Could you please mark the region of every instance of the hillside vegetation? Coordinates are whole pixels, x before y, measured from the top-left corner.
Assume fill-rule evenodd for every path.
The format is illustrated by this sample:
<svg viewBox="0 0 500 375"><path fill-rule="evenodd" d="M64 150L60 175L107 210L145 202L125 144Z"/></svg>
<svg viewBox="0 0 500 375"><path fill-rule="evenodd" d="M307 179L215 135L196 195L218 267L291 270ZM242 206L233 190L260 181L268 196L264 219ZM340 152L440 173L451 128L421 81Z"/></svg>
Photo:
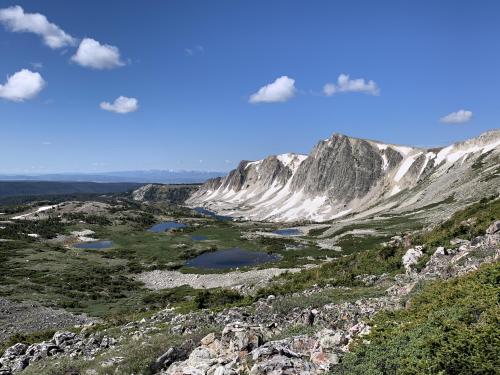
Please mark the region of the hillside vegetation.
<svg viewBox="0 0 500 375"><path fill-rule="evenodd" d="M472 274L447 281L439 281L427 286L411 300L408 308L391 312L380 312L372 321L373 332L353 347L354 351L345 356L343 363L335 374L385 375L396 374L494 374L500 371L500 263L483 266Z"/></svg>
<svg viewBox="0 0 500 375"><path fill-rule="evenodd" d="M378 244L367 250L357 252L336 259L332 262L326 263L317 268L306 270L296 274L290 274L282 276L275 285L262 289L259 294L263 296L270 294L284 294L296 292L317 285L322 286L326 285L339 286L356 286L363 285L362 281L356 276L367 275L395 274L404 271L401 259L407 248L401 244L387 245ZM450 246L450 240L458 237L469 240L479 235L484 234L486 229L492 222L500 217L500 199L492 196L455 213L452 217L439 225L426 231L421 231L414 235L410 242L417 244L423 244L424 255L420 263L425 264L430 255L435 251L437 246Z"/></svg>

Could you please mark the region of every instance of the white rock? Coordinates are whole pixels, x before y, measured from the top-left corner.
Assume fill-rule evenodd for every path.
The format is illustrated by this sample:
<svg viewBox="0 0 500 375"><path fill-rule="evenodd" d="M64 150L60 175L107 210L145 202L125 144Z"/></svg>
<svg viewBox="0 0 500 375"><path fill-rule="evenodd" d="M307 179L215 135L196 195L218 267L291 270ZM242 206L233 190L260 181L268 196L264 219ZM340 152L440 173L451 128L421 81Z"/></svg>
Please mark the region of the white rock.
<svg viewBox="0 0 500 375"><path fill-rule="evenodd" d="M411 248L407 250L407 251L402 258L403 265L407 273L411 273L412 271L412 267L417 264L419 259L422 257L423 253L421 249L423 248L421 247L414 247L416 248Z"/></svg>
<svg viewBox="0 0 500 375"><path fill-rule="evenodd" d="M447 253L444 247L441 246L437 248L434 254L435 255L446 255Z"/></svg>
<svg viewBox="0 0 500 375"><path fill-rule="evenodd" d="M500 220L497 220L488 227L486 231L487 234L494 234L500 231Z"/></svg>

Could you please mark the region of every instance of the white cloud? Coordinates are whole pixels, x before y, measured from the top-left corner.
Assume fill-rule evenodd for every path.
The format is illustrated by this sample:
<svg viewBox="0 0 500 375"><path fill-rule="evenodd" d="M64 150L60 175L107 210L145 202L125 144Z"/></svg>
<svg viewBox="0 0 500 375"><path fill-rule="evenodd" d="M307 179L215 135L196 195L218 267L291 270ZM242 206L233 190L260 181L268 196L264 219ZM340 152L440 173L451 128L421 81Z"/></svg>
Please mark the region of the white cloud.
<svg viewBox="0 0 500 375"><path fill-rule="evenodd" d="M330 96L334 94L337 91L336 88L335 84L329 83L328 83L324 85L323 90L323 91L325 95Z"/></svg>
<svg viewBox="0 0 500 375"><path fill-rule="evenodd" d="M121 114L124 114L137 111L139 107L137 98L131 98L120 96L113 103L105 102L101 102L100 105L101 109Z"/></svg>
<svg viewBox="0 0 500 375"><path fill-rule="evenodd" d="M459 110L451 113L445 116L440 118L441 123L453 123L451 124L464 123L470 121L473 115L472 111L466 110L461 109Z"/></svg>
<svg viewBox="0 0 500 375"><path fill-rule="evenodd" d="M185 48L184 51L186 56L193 56L204 52L204 47L200 45L197 45L193 48Z"/></svg>
<svg viewBox="0 0 500 375"><path fill-rule="evenodd" d="M43 69L43 63L39 62L33 62L29 64L36 70L40 70Z"/></svg>
<svg viewBox="0 0 500 375"><path fill-rule="evenodd" d="M372 95L379 95L380 91L376 83L372 80L366 81L362 78L356 79L350 79L349 75L345 74L340 74L337 80L337 84L330 83L324 84L323 91L326 96L330 96L336 93L347 92L360 92Z"/></svg>
<svg viewBox="0 0 500 375"><path fill-rule="evenodd" d="M75 45L76 39L69 35L56 25L52 23L50 23L44 15L37 13L25 13L22 7L18 6L14 6L6 8L0 9L0 22L4 25L7 30L14 32L30 32L41 36L45 44L51 48L54 49Z"/></svg>
<svg viewBox="0 0 500 375"><path fill-rule="evenodd" d="M125 63L121 61L119 49L114 46L102 44L95 40L90 38L84 38L81 42L75 55L71 56L72 61L77 63L82 66L97 69L111 69L125 65Z"/></svg>
<svg viewBox="0 0 500 375"><path fill-rule="evenodd" d="M294 97L296 90L295 85L294 87L295 80L286 76L281 76L271 83L260 88L257 93L252 94L249 99L249 103L270 102L284 102Z"/></svg>
<svg viewBox="0 0 500 375"><path fill-rule="evenodd" d="M0 85L0 98L17 102L21 102L25 100L34 98L44 87L46 83L40 74L26 69L22 69L11 76L7 78L6 84Z"/></svg>

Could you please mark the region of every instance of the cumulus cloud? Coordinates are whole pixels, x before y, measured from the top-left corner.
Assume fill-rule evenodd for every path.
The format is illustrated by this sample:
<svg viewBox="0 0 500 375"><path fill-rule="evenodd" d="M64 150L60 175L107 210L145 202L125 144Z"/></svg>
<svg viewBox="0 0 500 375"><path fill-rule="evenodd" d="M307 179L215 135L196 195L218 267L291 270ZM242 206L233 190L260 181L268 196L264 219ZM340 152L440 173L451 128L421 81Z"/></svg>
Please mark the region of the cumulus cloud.
<svg viewBox="0 0 500 375"><path fill-rule="evenodd" d="M285 102L290 99L294 97L296 90L295 85L295 80L286 76L281 76L273 82L262 87L255 93L250 96L249 101L250 103L271 102Z"/></svg>
<svg viewBox="0 0 500 375"><path fill-rule="evenodd" d="M40 74L26 69L22 69L11 76L7 77L6 83L2 85L0 83L0 98L12 101L19 102L33 98L45 87L46 83Z"/></svg>
<svg viewBox="0 0 500 375"><path fill-rule="evenodd" d="M41 36L46 45L53 49L74 45L76 44L76 39L69 35L56 25L49 22L45 15L37 13L25 13L22 7L18 6L13 6L6 8L0 9L0 22L4 25L7 30L14 32L30 32Z"/></svg>
<svg viewBox="0 0 500 375"><path fill-rule="evenodd" d="M101 109L121 114L124 114L137 111L139 107L137 98L131 98L120 96L113 103L105 102L101 102L100 105Z"/></svg>
<svg viewBox="0 0 500 375"><path fill-rule="evenodd" d="M84 38L81 42L75 55L71 56L71 60L84 67L96 69L111 69L125 65L121 60L119 50L117 47L101 43L91 38Z"/></svg>
<svg viewBox="0 0 500 375"><path fill-rule="evenodd" d="M337 80L336 84L332 83L328 83L324 85L323 89L323 93L327 96L331 96L337 93L348 92L359 92L368 94L373 95L379 95L380 91L376 83L372 80L367 81L363 78L355 79L350 79L350 76L346 74L340 74Z"/></svg>
<svg viewBox="0 0 500 375"><path fill-rule="evenodd" d="M461 109L459 110L451 113L447 115L440 118L441 123L449 123L453 124L460 123L464 123L470 121L473 115L472 111Z"/></svg>

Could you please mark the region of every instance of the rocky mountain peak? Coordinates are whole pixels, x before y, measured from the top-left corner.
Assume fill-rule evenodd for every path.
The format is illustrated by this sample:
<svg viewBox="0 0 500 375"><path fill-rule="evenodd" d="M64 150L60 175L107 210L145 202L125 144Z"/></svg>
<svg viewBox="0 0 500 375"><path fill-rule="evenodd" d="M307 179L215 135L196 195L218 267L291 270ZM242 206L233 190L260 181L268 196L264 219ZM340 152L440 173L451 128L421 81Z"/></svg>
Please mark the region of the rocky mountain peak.
<svg viewBox="0 0 500 375"><path fill-rule="evenodd" d="M243 162L226 177L219 181L210 181L190 197L187 204L206 207L225 215L240 216L251 219L278 221L310 220L321 221L335 219L348 214L363 214L369 207L374 213L378 209L392 207L397 210L415 208L446 199L452 194L457 198L468 199L485 191L497 192L498 182L498 164L500 140L500 130L493 130L471 139L442 148L430 149L392 144L352 137L337 133L317 143L308 156L293 154L274 155L258 161Z"/></svg>

